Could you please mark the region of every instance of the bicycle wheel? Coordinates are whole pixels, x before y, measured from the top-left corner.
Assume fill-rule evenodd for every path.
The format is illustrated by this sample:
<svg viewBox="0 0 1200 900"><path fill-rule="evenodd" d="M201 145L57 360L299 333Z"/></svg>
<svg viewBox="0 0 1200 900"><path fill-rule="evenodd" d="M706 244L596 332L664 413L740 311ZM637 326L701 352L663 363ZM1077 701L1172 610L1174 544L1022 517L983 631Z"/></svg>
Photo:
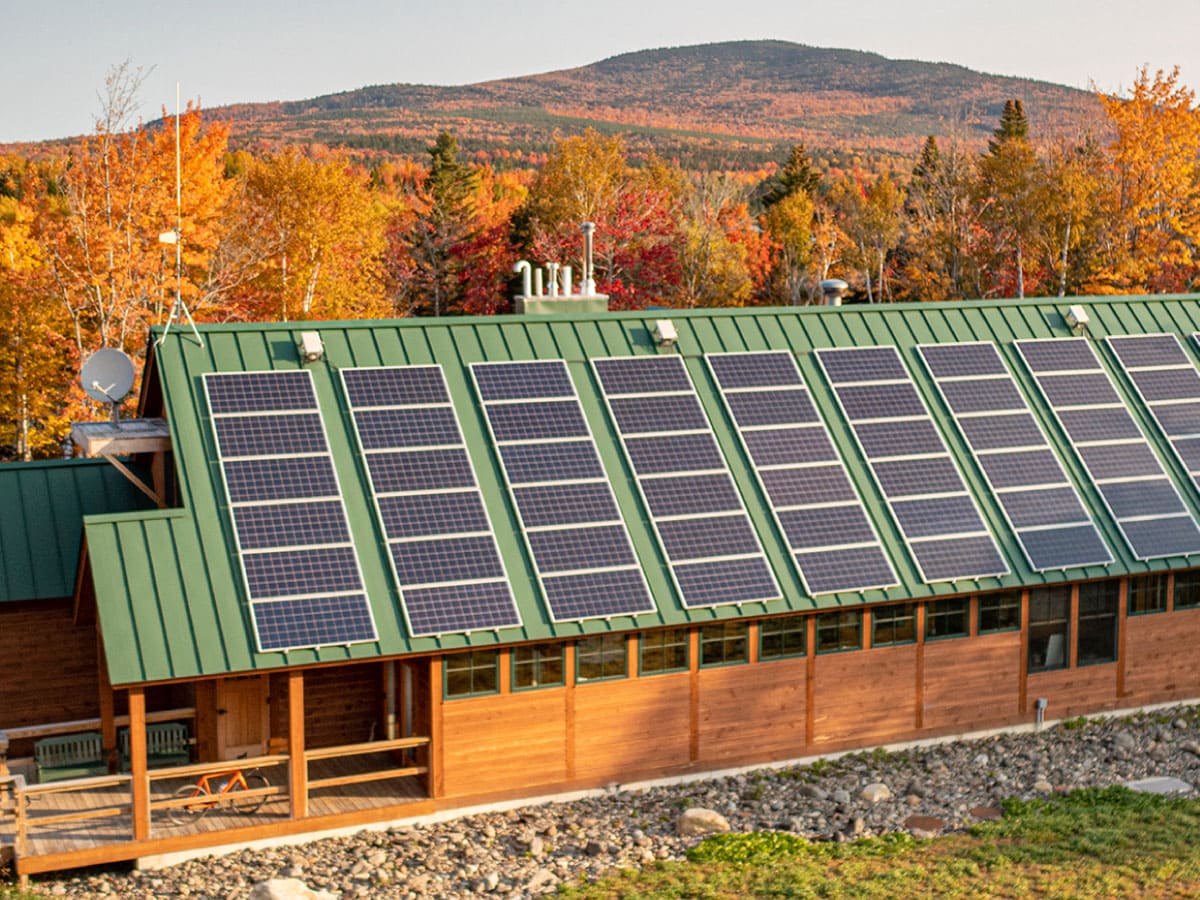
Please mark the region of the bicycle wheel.
<svg viewBox="0 0 1200 900"><path fill-rule="evenodd" d="M235 807L238 812L244 814L251 814L256 812L261 808L268 798L264 796L255 796L247 798L238 798L234 800ZM270 787L270 781L263 775L256 772L244 774L247 790L258 790Z"/></svg>
<svg viewBox="0 0 1200 900"><path fill-rule="evenodd" d="M172 796L177 799L192 798L194 803L171 807L167 811L168 817L173 824L180 825L197 822L213 804L208 794L204 793L195 784L187 784L178 788Z"/></svg>

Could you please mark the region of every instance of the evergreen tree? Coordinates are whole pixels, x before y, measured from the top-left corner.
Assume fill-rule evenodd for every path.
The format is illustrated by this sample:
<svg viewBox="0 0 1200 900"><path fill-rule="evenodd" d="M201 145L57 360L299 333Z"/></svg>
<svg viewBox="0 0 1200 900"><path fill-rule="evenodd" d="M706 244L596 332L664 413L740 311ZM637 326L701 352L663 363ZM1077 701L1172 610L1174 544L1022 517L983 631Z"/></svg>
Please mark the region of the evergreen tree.
<svg viewBox="0 0 1200 900"><path fill-rule="evenodd" d="M821 179L821 174L815 169L803 143L791 147L789 159L781 168L770 185L763 199L763 208L768 209L788 197L798 192L803 192L811 198L815 197L817 188Z"/></svg>
<svg viewBox="0 0 1200 900"><path fill-rule="evenodd" d="M456 250L474 237L476 232L473 199L477 185L475 172L457 160L458 141L451 133L441 132L429 150L430 168L416 196L412 198L417 214L408 240L414 265L414 311L441 315L450 311L461 299L463 262Z"/></svg>
<svg viewBox="0 0 1200 900"><path fill-rule="evenodd" d="M1022 101L1018 99L1011 99L1006 101L998 126L993 132L993 136L988 142L989 154L995 156L1003 145L1012 141L1028 142L1028 123L1023 106Z"/></svg>

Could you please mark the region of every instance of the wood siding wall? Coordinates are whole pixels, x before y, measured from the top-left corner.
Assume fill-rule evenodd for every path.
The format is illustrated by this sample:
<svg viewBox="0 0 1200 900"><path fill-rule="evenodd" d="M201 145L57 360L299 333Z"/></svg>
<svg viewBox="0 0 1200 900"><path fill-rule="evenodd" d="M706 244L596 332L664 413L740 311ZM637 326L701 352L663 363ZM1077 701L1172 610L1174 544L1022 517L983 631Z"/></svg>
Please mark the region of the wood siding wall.
<svg viewBox="0 0 1200 900"><path fill-rule="evenodd" d="M75 626L71 600L0 604L0 659L5 662L0 677L0 729L99 716L99 684L96 630L94 626Z"/></svg>
<svg viewBox="0 0 1200 900"><path fill-rule="evenodd" d="M1200 609L1120 618L1121 661L1027 675L1023 631L1012 631L821 655L762 661L701 669L693 658L690 671L515 692L507 686L508 665L502 665L501 691L495 695L442 700L438 685L428 685L436 710L445 799L458 800L524 796L814 755L841 750L1033 722L1035 698L1046 698L1048 719L1200 696L1200 667L1192 665L1192 648L1200 634Z"/></svg>
<svg viewBox="0 0 1200 900"><path fill-rule="evenodd" d="M305 744L310 749L363 742L384 737L384 729L381 703L382 693L382 664L377 662L308 670L304 675ZM286 688L272 706L280 706L286 717Z"/></svg>

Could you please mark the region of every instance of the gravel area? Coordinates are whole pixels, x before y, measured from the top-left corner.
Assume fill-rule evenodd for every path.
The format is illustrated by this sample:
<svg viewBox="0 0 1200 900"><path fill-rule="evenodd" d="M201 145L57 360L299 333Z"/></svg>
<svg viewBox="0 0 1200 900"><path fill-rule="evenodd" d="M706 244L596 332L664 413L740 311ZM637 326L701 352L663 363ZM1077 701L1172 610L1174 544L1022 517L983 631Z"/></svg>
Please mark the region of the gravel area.
<svg viewBox="0 0 1200 900"><path fill-rule="evenodd" d="M34 889L52 896L146 898L247 898L256 883L279 878L297 879L309 888L343 898L464 898L487 894L530 898L555 891L561 883L591 878L620 867L639 867L657 860L678 860L703 836L678 834L683 811L700 808L719 814L733 831L782 830L820 840L845 840L903 829L925 836L955 830L993 814L1002 798L1042 796L1086 786L1104 786L1152 776L1169 776L1200 785L1200 709L1178 706L1119 719L1072 720L1036 733L1008 734L891 752L875 751L847 755L798 768L756 770L729 776L637 790L614 790L602 796L468 816L435 824L407 825L272 850L250 850L192 861L157 871L88 870L34 882Z"/></svg>

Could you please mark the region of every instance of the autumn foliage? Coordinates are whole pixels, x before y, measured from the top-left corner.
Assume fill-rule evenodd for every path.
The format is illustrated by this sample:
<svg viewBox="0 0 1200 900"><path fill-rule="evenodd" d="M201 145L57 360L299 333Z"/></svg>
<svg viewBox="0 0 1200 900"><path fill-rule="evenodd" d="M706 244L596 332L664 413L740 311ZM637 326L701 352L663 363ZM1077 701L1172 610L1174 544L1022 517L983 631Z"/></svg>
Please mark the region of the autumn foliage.
<svg viewBox="0 0 1200 900"><path fill-rule="evenodd" d="M58 453L69 421L89 414L74 379L79 363L101 346L144 352L147 327L165 322L178 295L198 321L299 320L510 312L515 260L567 263L581 276L581 222L595 222L595 280L616 309L818 303L822 278L842 277L860 302L951 300L971 297L1196 290L1200 283L1200 112L1176 73L1141 71L1128 98L1101 97L1108 130L1042 145L1030 137L1029 112L1018 100L1008 103L985 151L950 136L930 139L905 165L872 165L848 150L836 166L796 145L786 159L759 171L691 170L676 160L631 151L622 136L590 130L557 137L544 155L509 156L503 169L464 153L448 131L410 157L352 155L316 144L231 151L227 128L191 104L178 118L183 205L175 203L175 115L156 128L127 121L138 79L123 66L108 80L105 112L94 131L51 158L0 157L0 457L26 459ZM172 235L181 237L178 270Z"/></svg>

